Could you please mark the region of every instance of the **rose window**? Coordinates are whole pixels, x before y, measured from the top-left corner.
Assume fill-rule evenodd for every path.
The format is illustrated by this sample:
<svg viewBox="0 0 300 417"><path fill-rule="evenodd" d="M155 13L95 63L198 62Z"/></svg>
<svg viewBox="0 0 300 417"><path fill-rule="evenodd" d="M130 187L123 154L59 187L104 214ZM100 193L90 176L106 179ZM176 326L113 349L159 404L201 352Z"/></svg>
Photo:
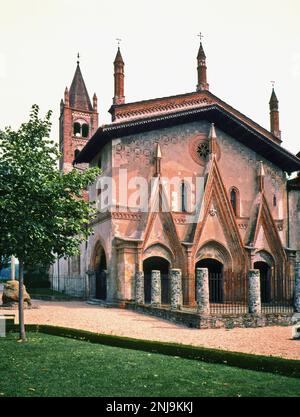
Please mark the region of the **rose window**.
<svg viewBox="0 0 300 417"><path fill-rule="evenodd" d="M208 142L202 142L198 144L197 148L197 152L200 158L206 160L209 154L209 146Z"/></svg>

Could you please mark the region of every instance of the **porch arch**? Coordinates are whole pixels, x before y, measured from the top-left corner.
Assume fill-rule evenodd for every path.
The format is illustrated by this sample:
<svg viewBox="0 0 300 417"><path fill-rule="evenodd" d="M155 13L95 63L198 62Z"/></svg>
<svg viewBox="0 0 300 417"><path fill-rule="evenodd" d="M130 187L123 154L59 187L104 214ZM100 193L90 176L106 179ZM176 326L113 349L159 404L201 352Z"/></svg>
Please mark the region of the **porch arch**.
<svg viewBox="0 0 300 417"><path fill-rule="evenodd" d="M153 243L144 250L143 255L143 261L150 257L157 256L155 257L160 257L166 259L169 263L169 264L173 266L174 260L175 259L174 254L168 247L164 245L159 242L154 242L156 243Z"/></svg>
<svg viewBox="0 0 300 417"><path fill-rule="evenodd" d="M228 250L219 242L214 240L210 240L205 242L196 253L195 265L203 259L213 259L217 261L223 265L224 271L232 270L232 258Z"/></svg>
<svg viewBox="0 0 300 417"><path fill-rule="evenodd" d="M167 259L160 256L150 256L143 260L144 282L144 289L145 303L149 303L151 300L151 270L159 270L161 277L161 300L162 304L170 304L169 278L170 263Z"/></svg>
<svg viewBox="0 0 300 417"><path fill-rule="evenodd" d="M275 266L275 260L272 254L268 251L264 249L260 249L255 252L253 260L253 264L256 262L264 262L268 264L270 268L274 268Z"/></svg>

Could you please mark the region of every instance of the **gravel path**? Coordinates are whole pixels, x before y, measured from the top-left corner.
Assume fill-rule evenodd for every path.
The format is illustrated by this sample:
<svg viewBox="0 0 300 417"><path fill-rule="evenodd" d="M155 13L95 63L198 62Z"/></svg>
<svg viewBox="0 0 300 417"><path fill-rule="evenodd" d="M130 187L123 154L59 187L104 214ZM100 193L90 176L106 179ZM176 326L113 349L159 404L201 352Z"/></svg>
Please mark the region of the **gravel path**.
<svg viewBox="0 0 300 417"><path fill-rule="evenodd" d="M260 328L237 328L228 330L222 329L192 329L157 318L123 309L111 308L89 305L84 302L58 302L34 301L34 305L40 308L25 311L25 323L36 324L48 324L68 327L87 330L95 332L142 339L181 343L241 352L277 356L293 359L300 359L300 341L292 340L292 326L286 327L276 326ZM0 305L0 313L12 313L12 311L2 310Z"/></svg>

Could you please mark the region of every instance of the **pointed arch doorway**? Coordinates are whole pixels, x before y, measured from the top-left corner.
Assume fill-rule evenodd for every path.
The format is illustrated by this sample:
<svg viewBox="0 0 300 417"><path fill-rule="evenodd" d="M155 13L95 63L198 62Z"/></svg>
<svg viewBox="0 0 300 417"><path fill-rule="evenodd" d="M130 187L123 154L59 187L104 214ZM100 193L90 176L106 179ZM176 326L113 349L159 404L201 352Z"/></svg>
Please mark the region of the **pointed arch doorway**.
<svg viewBox="0 0 300 417"><path fill-rule="evenodd" d="M97 249L94 266L95 264L95 274L96 278L95 289L95 298L101 300L106 300L107 296L107 267L105 251L101 245L100 244L97 248Z"/></svg>
<svg viewBox="0 0 300 417"><path fill-rule="evenodd" d="M270 265L266 262L262 261L258 261L254 263L254 269L258 269L260 272L260 285L261 297L261 301L264 305L271 302L271 270L272 272Z"/></svg>
<svg viewBox="0 0 300 417"><path fill-rule="evenodd" d="M195 271L195 277L196 275L196 268L207 268L209 275L209 299L210 303L224 303L224 283L223 268L223 264L219 261L215 259L209 258L199 260L196 264Z"/></svg>

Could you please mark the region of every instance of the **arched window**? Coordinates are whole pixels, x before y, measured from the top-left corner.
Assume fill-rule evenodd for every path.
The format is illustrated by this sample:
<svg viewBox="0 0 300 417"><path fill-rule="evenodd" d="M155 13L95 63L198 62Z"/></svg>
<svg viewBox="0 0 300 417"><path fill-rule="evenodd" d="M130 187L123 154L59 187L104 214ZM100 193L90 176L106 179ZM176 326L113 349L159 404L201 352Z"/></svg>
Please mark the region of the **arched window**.
<svg viewBox="0 0 300 417"><path fill-rule="evenodd" d="M239 193L237 189L233 187L230 191L230 199L231 205L236 216L240 215L239 214Z"/></svg>
<svg viewBox="0 0 300 417"><path fill-rule="evenodd" d="M276 207L277 205L277 198L275 194L273 196L273 206Z"/></svg>
<svg viewBox="0 0 300 417"><path fill-rule="evenodd" d="M86 138L88 137L89 133L89 128L88 124L84 123L83 125L82 123L82 136Z"/></svg>
<svg viewBox="0 0 300 417"><path fill-rule="evenodd" d="M81 136L81 127L80 123L76 122L73 125L73 132L74 136Z"/></svg>
<svg viewBox="0 0 300 417"><path fill-rule="evenodd" d="M74 159L76 159L80 152L80 150L76 149L74 153Z"/></svg>
<svg viewBox="0 0 300 417"><path fill-rule="evenodd" d="M182 181L181 186L181 210L182 212L186 212L187 210L187 200L186 189L186 185L184 181Z"/></svg>

